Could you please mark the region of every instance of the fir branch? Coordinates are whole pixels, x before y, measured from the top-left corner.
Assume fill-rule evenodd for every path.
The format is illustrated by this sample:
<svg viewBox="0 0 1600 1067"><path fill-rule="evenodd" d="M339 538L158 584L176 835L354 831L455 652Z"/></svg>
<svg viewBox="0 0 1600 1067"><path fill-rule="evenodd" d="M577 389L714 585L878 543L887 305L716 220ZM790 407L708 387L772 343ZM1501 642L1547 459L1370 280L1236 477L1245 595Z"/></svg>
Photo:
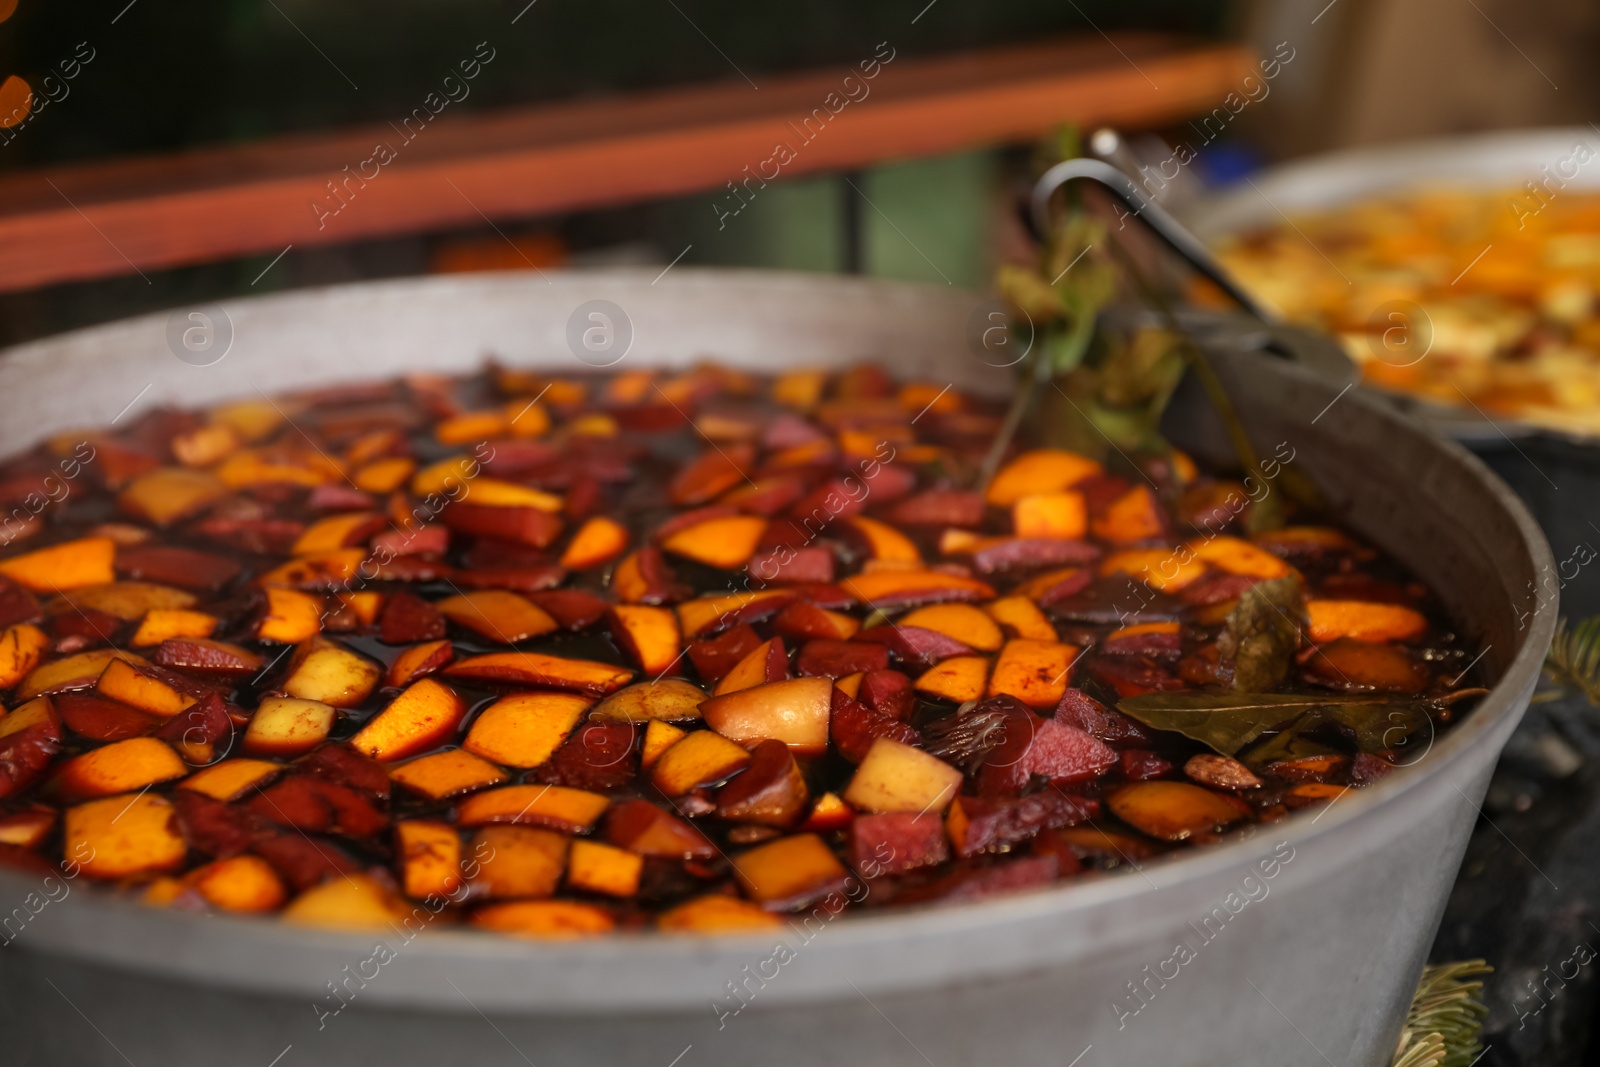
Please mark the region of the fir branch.
<svg viewBox="0 0 1600 1067"><path fill-rule="evenodd" d="M1575 627L1569 629L1569 621L1564 617L1558 620L1556 632L1544 665L1545 676L1551 683L1564 689L1580 693L1593 705L1600 706L1600 615L1580 621Z"/></svg>
<svg viewBox="0 0 1600 1067"><path fill-rule="evenodd" d="M1479 959L1429 966L1425 968L1410 1008L1391 1067L1469 1067L1482 1052L1480 1036L1487 1009L1478 996L1483 984L1481 977L1494 971L1485 961Z"/></svg>

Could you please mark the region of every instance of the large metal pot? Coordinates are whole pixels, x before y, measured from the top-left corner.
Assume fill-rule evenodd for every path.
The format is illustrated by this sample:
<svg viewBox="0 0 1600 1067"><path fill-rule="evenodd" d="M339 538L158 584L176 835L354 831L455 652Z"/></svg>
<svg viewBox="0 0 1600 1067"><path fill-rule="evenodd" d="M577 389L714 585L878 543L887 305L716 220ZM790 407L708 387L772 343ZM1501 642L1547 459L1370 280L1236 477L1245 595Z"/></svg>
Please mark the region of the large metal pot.
<svg viewBox="0 0 1600 1067"><path fill-rule="evenodd" d="M380 936L312 931L265 921L173 913L110 898L89 885L0 874L0 920L20 907L0 956L0 1060L21 1065L547 1064L664 1067L716 1064L1031 1065L1385 1065L1498 753L1527 704L1555 618L1527 590L1550 553L1519 502L1466 452L1280 358L1247 351L1249 332L1220 332L1219 367L1260 448L1286 443L1351 525L1397 556L1444 597L1495 689L1461 725L1417 753L1416 766L1321 810L1133 872L978 903L795 922L791 934L704 939L647 935L548 944L444 930ZM623 367L684 363L707 354L754 369L877 358L901 374L996 390L1008 376L970 353L965 342L978 298L945 289L789 275L677 270L657 280L632 272L384 282L228 303L233 348L221 362L197 369L172 356L165 314L121 322L19 347L0 358L0 452L72 426L109 422L131 401L188 403L420 368L466 370L490 352L517 365L569 365L568 316L589 299L613 300L631 320L634 336ZM1201 402L1180 397L1172 433L1204 455L1217 435Z"/></svg>

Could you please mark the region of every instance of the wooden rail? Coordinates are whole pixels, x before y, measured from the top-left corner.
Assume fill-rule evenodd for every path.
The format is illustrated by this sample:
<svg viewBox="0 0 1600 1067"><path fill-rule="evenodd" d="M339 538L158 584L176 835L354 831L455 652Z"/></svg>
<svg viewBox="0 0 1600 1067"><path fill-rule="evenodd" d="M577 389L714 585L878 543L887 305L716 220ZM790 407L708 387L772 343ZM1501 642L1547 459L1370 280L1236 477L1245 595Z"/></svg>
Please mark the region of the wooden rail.
<svg viewBox="0 0 1600 1067"><path fill-rule="evenodd" d="M309 246L621 204L706 190L738 205L727 185L842 169L1032 139L1064 121L1146 127L1212 110L1250 68L1253 58L1243 46L1197 44L1164 36L1132 34L1067 40L918 60L884 51L872 78L854 67L764 79L758 90L744 81L482 113L442 110L389 124L157 156L18 172L0 177L0 292Z"/></svg>

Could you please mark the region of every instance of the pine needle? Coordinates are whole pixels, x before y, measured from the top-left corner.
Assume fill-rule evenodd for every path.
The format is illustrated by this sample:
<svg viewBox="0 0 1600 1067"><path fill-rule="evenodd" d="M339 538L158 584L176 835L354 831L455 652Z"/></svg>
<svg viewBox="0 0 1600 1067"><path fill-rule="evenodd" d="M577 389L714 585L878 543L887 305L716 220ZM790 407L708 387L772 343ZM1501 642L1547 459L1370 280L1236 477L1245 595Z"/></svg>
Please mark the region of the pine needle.
<svg viewBox="0 0 1600 1067"><path fill-rule="evenodd" d="M1494 970L1483 959L1426 966L1411 1005L1391 1067L1469 1067L1483 1051L1480 1036L1487 1009L1478 996L1483 986L1481 978Z"/></svg>
<svg viewBox="0 0 1600 1067"><path fill-rule="evenodd" d="M1593 705L1600 706L1600 616L1583 619L1573 628L1569 629L1569 621L1564 617L1558 620L1556 632L1545 662L1545 675L1550 682L1560 687L1580 693Z"/></svg>

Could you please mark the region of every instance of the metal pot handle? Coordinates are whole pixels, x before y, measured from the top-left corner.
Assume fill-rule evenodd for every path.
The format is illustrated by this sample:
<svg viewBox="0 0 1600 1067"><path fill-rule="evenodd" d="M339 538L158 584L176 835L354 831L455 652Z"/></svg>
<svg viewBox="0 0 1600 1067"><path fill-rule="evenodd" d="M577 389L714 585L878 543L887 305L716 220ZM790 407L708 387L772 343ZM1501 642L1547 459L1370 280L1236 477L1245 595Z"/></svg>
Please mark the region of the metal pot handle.
<svg viewBox="0 0 1600 1067"><path fill-rule="evenodd" d="M1221 289L1251 315L1265 323L1277 324L1281 321L1277 314L1257 301L1237 283L1211 255L1201 242L1171 215L1143 194L1134 180L1110 163L1091 158L1074 158L1055 165L1045 172L1034 186L1030 200L1032 221L1041 234L1049 232L1051 198L1058 189L1070 182L1084 180L1094 182L1119 200L1165 244L1199 273Z"/></svg>

